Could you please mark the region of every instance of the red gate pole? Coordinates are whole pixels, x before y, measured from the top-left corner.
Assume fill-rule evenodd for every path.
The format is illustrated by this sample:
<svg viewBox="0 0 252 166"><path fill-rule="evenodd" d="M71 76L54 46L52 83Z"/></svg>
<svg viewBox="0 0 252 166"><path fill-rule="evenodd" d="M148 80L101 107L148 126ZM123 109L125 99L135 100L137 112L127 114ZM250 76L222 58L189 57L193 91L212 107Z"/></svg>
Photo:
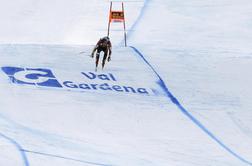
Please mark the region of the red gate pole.
<svg viewBox="0 0 252 166"><path fill-rule="evenodd" d="M122 3L122 9L124 17L123 21L124 29L124 37L125 43L125 47L127 47L126 36L126 30L125 19L124 6L123 1Z"/></svg>
<svg viewBox="0 0 252 166"><path fill-rule="evenodd" d="M109 18L108 25L108 29L107 36L109 36L110 32L110 28L111 18L111 14L112 6L112 2L111 0L110 7Z"/></svg>

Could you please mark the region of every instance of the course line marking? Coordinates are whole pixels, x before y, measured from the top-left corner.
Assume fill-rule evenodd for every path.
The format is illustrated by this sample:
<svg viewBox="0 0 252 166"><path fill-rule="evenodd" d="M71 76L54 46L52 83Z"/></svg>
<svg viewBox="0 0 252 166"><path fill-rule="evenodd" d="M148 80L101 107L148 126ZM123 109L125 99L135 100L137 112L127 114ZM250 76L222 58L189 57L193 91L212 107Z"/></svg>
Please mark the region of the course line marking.
<svg viewBox="0 0 252 166"><path fill-rule="evenodd" d="M0 136L7 140L16 147L16 148L19 152L22 158L24 166L29 166L28 158L27 157L24 151L23 150L22 146L19 144L13 139L1 133L0 132Z"/></svg>
<svg viewBox="0 0 252 166"><path fill-rule="evenodd" d="M22 149L22 151L29 153L31 153L44 156L58 158L62 159L69 160L82 163L93 165L102 166L112 166L107 164L98 163L87 161L82 160L78 159L70 158L71 157L66 157L58 155L45 153L41 152L26 150L27 149Z"/></svg>
<svg viewBox="0 0 252 166"><path fill-rule="evenodd" d="M188 111L183 107L177 99L169 90L165 83L161 77L151 64L146 60L144 56L138 49L133 46L130 46L128 47L132 48L137 55L142 58L143 61L148 65L158 78L158 84L163 90L167 96L169 100L171 100L173 104L175 104L184 115L188 118L197 126L203 131L213 140L219 144L222 148L228 152L236 158L245 163L252 166L252 163L241 156L235 152L230 148L226 145L218 138L208 129L196 118Z"/></svg>

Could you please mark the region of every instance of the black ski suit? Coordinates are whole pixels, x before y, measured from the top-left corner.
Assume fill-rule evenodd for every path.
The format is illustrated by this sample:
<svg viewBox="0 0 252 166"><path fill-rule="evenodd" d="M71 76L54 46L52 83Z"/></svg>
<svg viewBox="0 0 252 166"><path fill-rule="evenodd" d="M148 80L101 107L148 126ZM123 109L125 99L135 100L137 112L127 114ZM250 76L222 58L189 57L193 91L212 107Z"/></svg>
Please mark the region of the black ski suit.
<svg viewBox="0 0 252 166"><path fill-rule="evenodd" d="M111 48L112 46L110 40L108 38L104 37L105 38L101 38L97 43L92 53L92 58L96 50L96 67L97 67L99 62L100 52L103 51L104 53L103 59L102 62L102 68L104 68L105 62L107 58L107 57L109 53L108 61L110 61L111 57L111 52L112 54Z"/></svg>

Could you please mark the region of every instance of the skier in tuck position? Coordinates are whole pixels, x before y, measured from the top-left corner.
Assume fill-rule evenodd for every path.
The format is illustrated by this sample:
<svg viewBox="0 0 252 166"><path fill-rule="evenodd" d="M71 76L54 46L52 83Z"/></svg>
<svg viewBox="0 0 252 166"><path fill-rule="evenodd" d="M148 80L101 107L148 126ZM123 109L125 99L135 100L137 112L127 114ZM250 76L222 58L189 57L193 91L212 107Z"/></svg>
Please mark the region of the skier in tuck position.
<svg viewBox="0 0 252 166"><path fill-rule="evenodd" d="M91 57L93 58L96 51L96 59L95 63L96 65L96 69L95 69L97 72L98 62L99 64L100 52L103 51L104 53L104 54L102 62L102 69L103 69L107 58L108 61L108 63L111 59L111 52L112 54L111 48L112 46L110 40L108 36L101 38L97 43L92 52ZM108 56L108 60L107 57L107 55Z"/></svg>

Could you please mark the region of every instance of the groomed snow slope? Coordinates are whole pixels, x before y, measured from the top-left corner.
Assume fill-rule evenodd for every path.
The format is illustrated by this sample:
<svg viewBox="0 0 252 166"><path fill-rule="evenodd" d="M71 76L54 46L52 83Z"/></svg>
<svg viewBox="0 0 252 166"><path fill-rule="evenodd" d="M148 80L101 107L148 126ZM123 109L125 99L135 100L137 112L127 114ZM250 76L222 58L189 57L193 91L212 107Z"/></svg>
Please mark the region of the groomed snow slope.
<svg viewBox="0 0 252 166"><path fill-rule="evenodd" d="M106 18L109 5L108 1L41 1L24 0L16 2L1 2L1 18L6 26L1 29L0 62L0 90L1 94L0 127L0 164L15 166L20 165L30 166L59 165L164 165L192 166L197 165L231 166L250 165L252 160L251 119L251 97L250 86L252 82L250 77L251 59L251 50L245 44L251 40L251 33L246 33L246 43L242 35L235 44L237 49L233 49L230 41L231 31L224 36L214 36L218 32L223 32L228 29L224 24L236 26L236 30L248 28L243 23L251 17L248 8L237 2L230 6L232 10L241 11L234 20L239 21L245 9L247 17L242 17L244 22L224 22L225 9L230 9L228 2L207 1L203 2L193 1L189 3L155 0L151 1L126 3L129 30L128 34L131 47L114 46L112 58L103 71L94 72L94 61L88 55L97 39L106 33ZM117 25L113 27L112 43L117 46L122 40L122 33ZM201 21L202 35L195 36L198 29L194 26L200 15L216 26L211 26ZM223 20L222 24L211 18L217 12ZM157 17L160 13L171 21L161 20L157 23ZM199 11L203 6L208 10L204 15ZM223 40L216 44L215 40Z"/></svg>

